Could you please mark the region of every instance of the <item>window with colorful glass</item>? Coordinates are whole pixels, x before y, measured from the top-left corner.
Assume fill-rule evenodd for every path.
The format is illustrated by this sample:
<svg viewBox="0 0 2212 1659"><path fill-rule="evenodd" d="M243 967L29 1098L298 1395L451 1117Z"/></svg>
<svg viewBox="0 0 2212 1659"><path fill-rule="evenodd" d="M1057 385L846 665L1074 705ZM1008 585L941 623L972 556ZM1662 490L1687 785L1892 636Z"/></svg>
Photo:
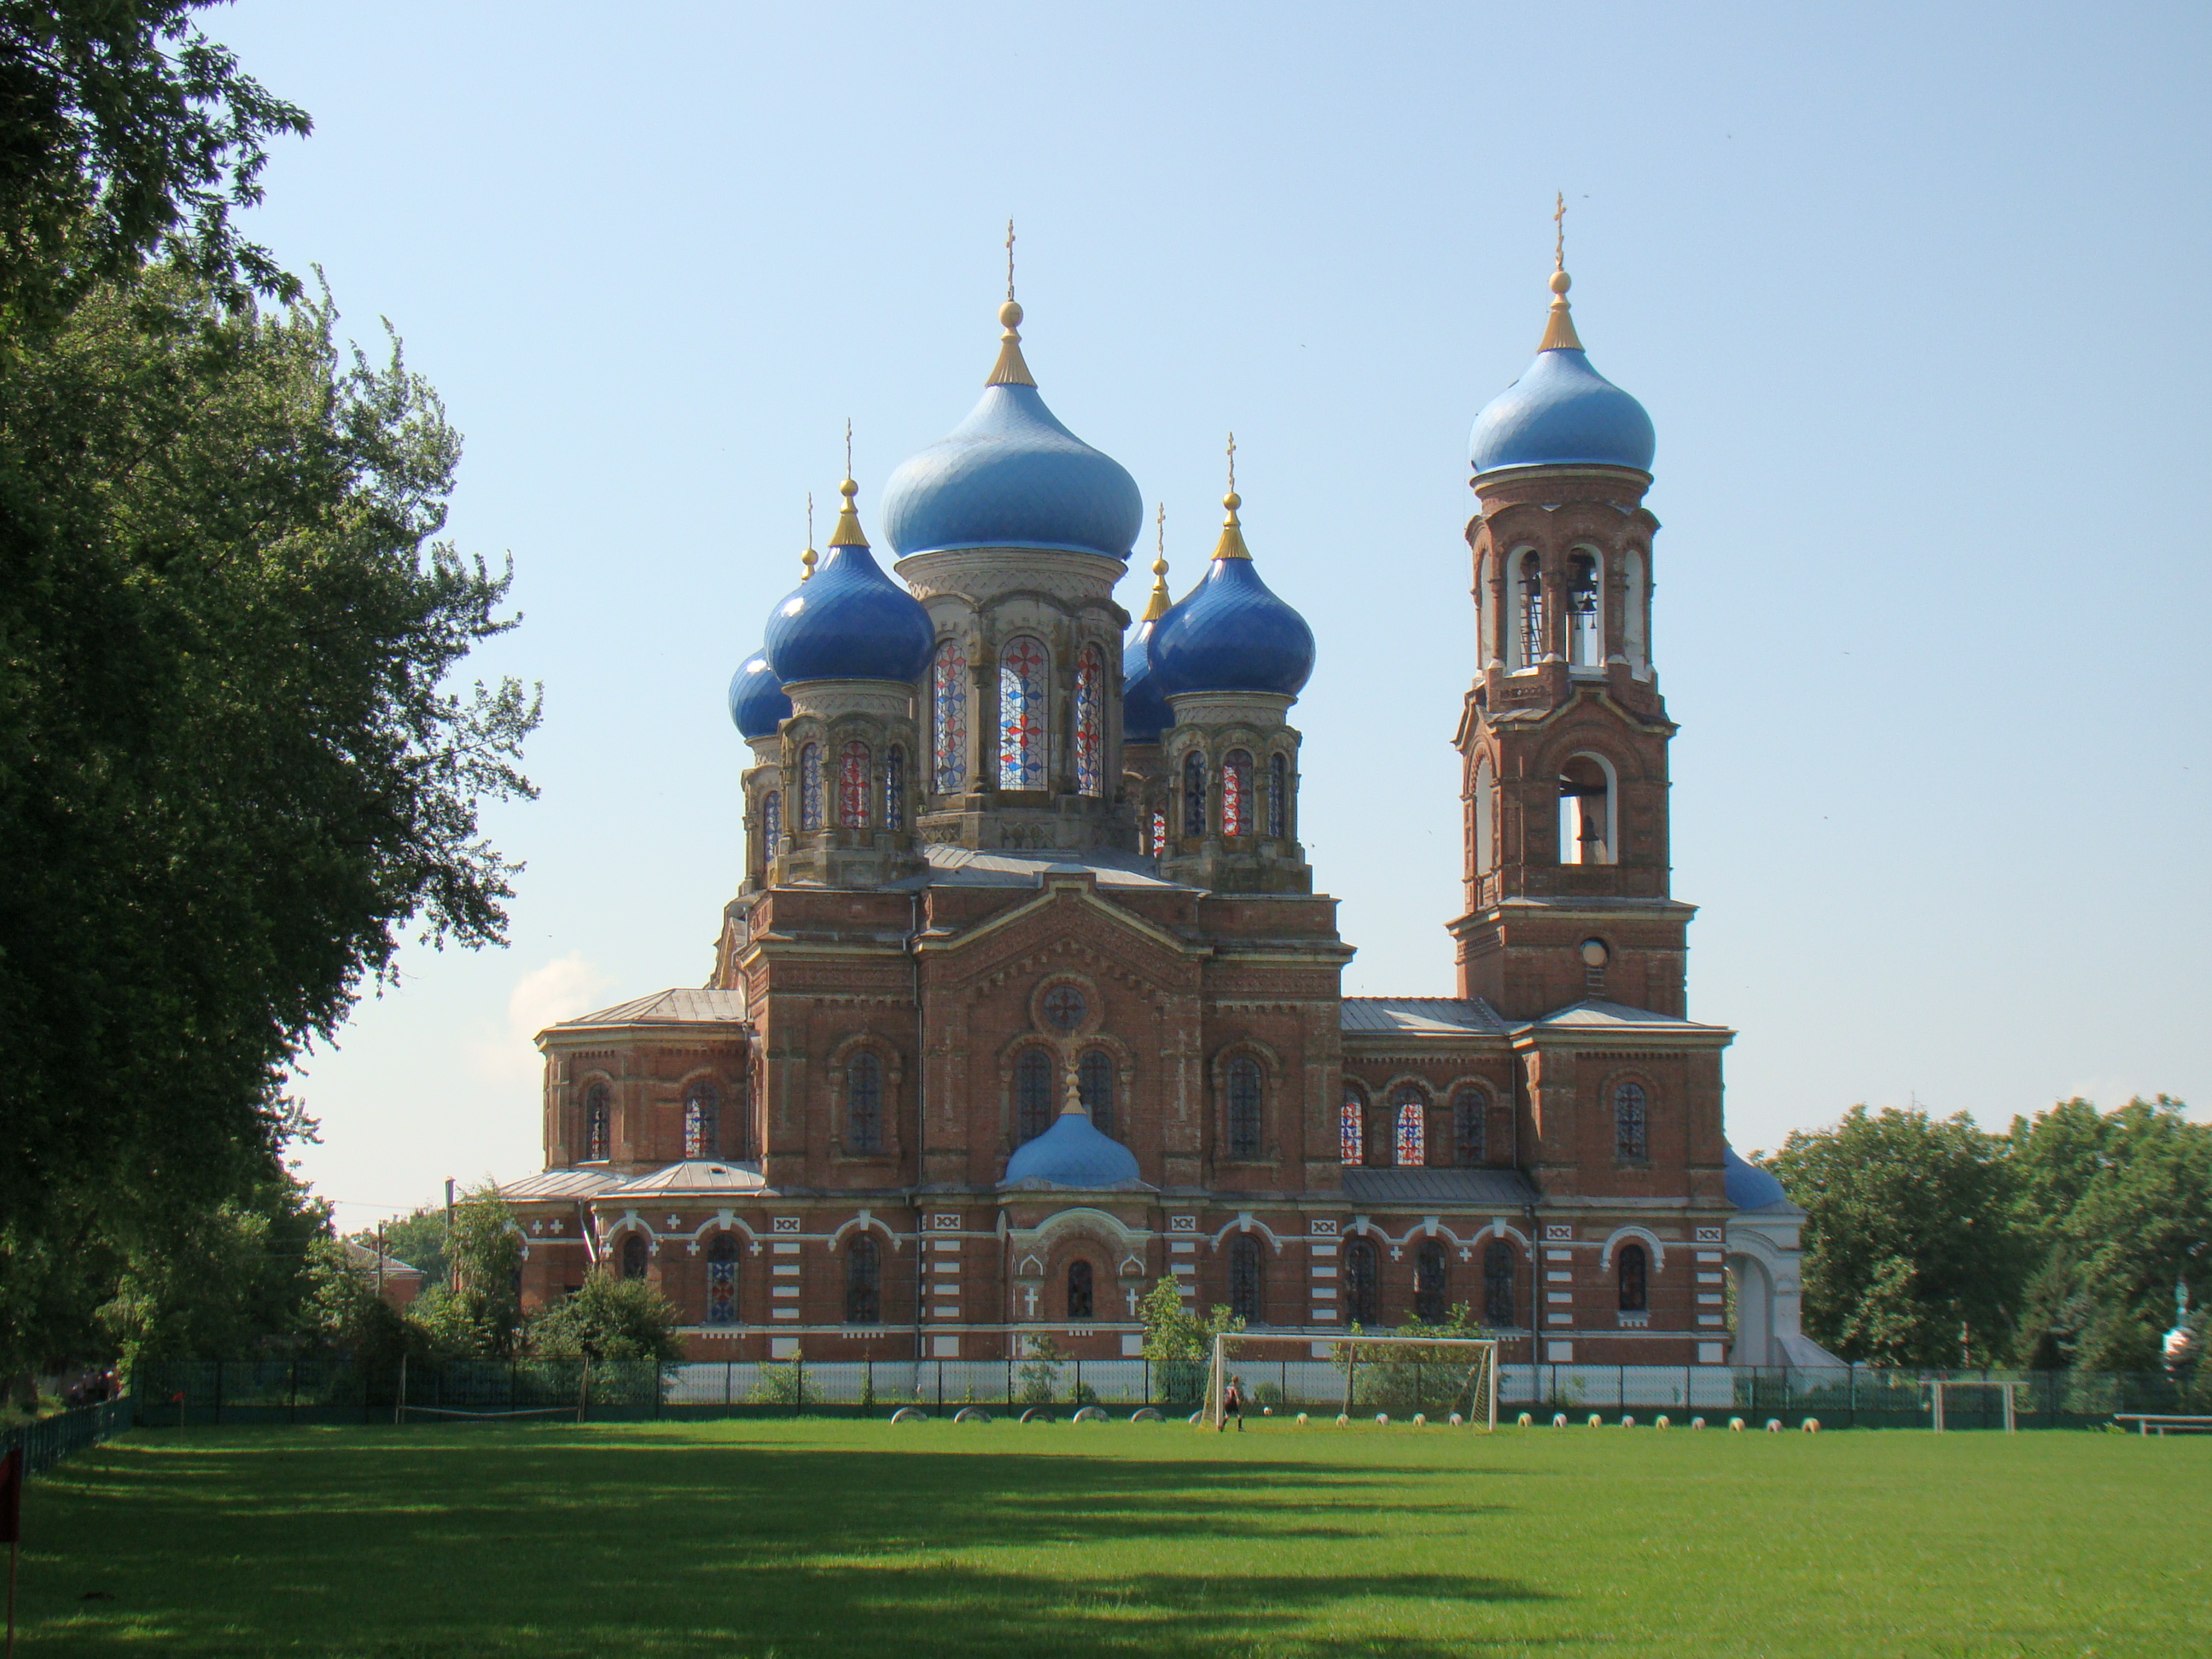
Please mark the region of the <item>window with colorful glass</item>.
<svg viewBox="0 0 2212 1659"><path fill-rule="evenodd" d="M887 830L899 830L904 828L905 805L905 757L902 747L893 746L886 754L883 774L883 824Z"/></svg>
<svg viewBox="0 0 2212 1659"><path fill-rule="evenodd" d="M1077 793L1097 798L1104 793L1103 704L1106 678L1103 657L1096 645L1086 645L1078 653L1074 691L1073 747Z"/></svg>
<svg viewBox="0 0 2212 1659"><path fill-rule="evenodd" d="M738 1250L735 1241L728 1232L717 1233L708 1250L706 1323L712 1324L735 1324L738 1321Z"/></svg>
<svg viewBox="0 0 2212 1659"><path fill-rule="evenodd" d="M1340 1109L1340 1163L1346 1166L1359 1166L1364 1162L1364 1099L1358 1091L1347 1086Z"/></svg>
<svg viewBox="0 0 2212 1659"><path fill-rule="evenodd" d="M1426 1096L1415 1085L1407 1085L1400 1090L1395 1101L1395 1163L1400 1168L1420 1167L1425 1164L1425 1118Z"/></svg>
<svg viewBox="0 0 2212 1659"><path fill-rule="evenodd" d="M1222 766L1222 833L1225 836L1244 836L1252 833L1252 758L1248 751L1239 749L1228 751Z"/></svg>
<svg viewBox="0 0 2212 1659"><path fill-rule="evenodd" d="M839 782L839 811L841 828L862 829L868 827L871 780L871 754L867 744L856 740L846 743L840 756Z"/></svg>
<svg viewBox="0 0 2212 1659"><path fill-rule="evenodd" d="M947 640L938 647L933 668L932 729L934 788L938 793L957 793L963 781L968 725L968 662L958 642Z"/></svg>
<svg viewBox="0 0 2212 1659"><path fill-rule="evenodd" d="M1004 790L1042 790L1046 788L1049 738L1049 656L1039 641L1024 635L1010 640L1000 653L999 785Z"/></svg>
<svg viewBox="0 0 2212 1659"><path fill-rule="evenodd" d="M690 1160L720 1157L720 1092L713 1082L703 1079L693 1083L686 1091L684 1102L684 1156Z"/></svg>
<svg viewBox="0 0 2212 1659"><path fill-rule="evenodd" d="M1152 843L1150 850L1154 857L1164 856L1168 850L1169 833L1169 815L1164 804L1154 806L1151 820Z"/></svg>
<svg viewBox="0 0 2212 1659"><path fill-rule="evenodd" d="M824 793L820 751L817 744L809 743L802 746L799 760L800 805L799 828L802 831L819 830L823 826Z"/></svg>
<svg viewBox="0 0 2212 1659"><path fill-rule="evenodd" d="M761 819L763 845L761 862L763 872L777 854L781 830L781 796L780 792L772 790L764 793L762 799Z"/></svg>

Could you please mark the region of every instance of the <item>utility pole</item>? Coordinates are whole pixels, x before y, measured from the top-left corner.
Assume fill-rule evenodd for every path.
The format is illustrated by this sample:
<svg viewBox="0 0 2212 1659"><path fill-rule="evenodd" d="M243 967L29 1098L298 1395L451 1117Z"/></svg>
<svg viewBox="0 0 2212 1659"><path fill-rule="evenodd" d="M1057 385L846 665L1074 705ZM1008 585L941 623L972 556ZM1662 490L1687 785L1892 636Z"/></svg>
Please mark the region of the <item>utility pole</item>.
<svg viewBox="0 0 2212 1659"><path fill-rule="evenodd" d="M377 1257L375 1279L376 1294L380 1301L383 1297L385 1269L385 1224L380 1220L376 1226L376 1247Z"/></svg>

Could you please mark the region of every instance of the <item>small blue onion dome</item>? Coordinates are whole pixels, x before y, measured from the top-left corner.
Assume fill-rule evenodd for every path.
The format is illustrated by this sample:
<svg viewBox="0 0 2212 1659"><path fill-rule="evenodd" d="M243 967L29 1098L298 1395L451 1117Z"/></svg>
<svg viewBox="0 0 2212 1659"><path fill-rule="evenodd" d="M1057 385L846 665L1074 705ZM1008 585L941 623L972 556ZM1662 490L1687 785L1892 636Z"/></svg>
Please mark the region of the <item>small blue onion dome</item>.
<svg viewBox="0 0 2212 1659"><path fill-rule="evenodd" d="M1079 1103L1065 1109L1049 1128L1015 1150L1007 1164L1001 1187L1087 1189L1124 1188L1141 1185L1138 1163L1131 1149L1098 1131Z"/></svg>
<svg viewBox="0 0 2212 1659"><path fill-rule="evenodd" d="M1565 297L1571 278L1560 269L1550 279L1555 298L1537 356L1528 369L1480 412L1470 438L1470 465L1477 476L1516 467L1571 465L1602 465L1650 471L1656 437L1650 416L1638 400L1600 375L1591 366L1575 331Z"/></svg>
<svg viewBox="0 0 2212 1659"><path fill-rule="evenodd" d="M756 652L740 664L730 684L728 696L730 715L743 738L750 741L772 737L793 712L792 704L763 652Z"/></svg>
<svg viewBox="0 0 2212 1659"><path fill-rule="evenodd" d="M822 679L860 679L911 683L920 677L933 649L935 631L926 610L908 591L884 574L874 562L853 502L858 486L848 477L839 485L845 500L827 554L817 568L778 605L768 623L764 653L770 670L781 684Z"/></svg>
<svg viewBox="0 0 2212 1659"><path fill-rule="evenodd" d="M1224 498L1226 513L1220 542L1202 581L1158 622L1146 644L1152 678L1164 697L1188 691L1248 691L1296 696L1310 678L1316 656L1312 629L1298 612L1272 592L1258 574L1241 533L1237 511L1242 501L1233 489Z"/></svg>
<svg viewBox="0 0 2212 1659"><path fill-rule="evenodd" d="M1009 300L1001 309L1002 350L981 398L966 419L944 439L903 462L890 477L883 499L883 523L889 544L902 557L948 548L1009 546L1090 552L1126 559L1141 528L1142 499L1133 478L1119 463L1075 437L1047 408L1019 352L1020 306Z"/></svg>
<svg viewBox="0 0 2212 1659"><path fill-rule="evenodd" d="M1123 739L1128 743L1154 743L1175 723L1173 714L1152 669L1149 645L1158 625L1172 607L1166 584L1167 562L1162 556L1152 566L1156 580L1146 611L1123 650Z"/></svg>
<svg viewBox="0 0 2212 1659"><path fill-rule="evenodd" d="M1771 1172L1747 1162L1730 1148L1724 1147L1724 1185L1727 1200L1740 1211L1753 1211L1790 1202L1782 1183Z"/></svg>

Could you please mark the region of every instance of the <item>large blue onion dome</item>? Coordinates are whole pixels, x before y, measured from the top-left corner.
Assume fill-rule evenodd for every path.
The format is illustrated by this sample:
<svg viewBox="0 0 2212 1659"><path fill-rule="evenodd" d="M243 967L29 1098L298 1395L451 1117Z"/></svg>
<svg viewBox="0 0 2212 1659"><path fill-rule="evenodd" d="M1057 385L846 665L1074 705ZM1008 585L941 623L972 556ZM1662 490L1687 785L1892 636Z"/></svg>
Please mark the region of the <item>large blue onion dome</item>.
<svg viewBox="0 0 2212 1659"><path fill-rule="evenodd" d="M730 683L728 698L730 715L743 738L750 742L775 735L782 721L791 716L793 706L763 651L755 653L742 662Z"/></svg>
<svg viewBox="0 0 2212 1659"><path fill-rule="evenodd" d="M1158 624L1172 607L1165 580L1168 566L1164 556L1157 557L1152 568L1156 580L1146 608L1133 634L1125 644L1123 660L1123 741L1129 743L1155 743L1176 721L1150 660L1150 643Z"/></svg>
<svg viewBox="0 0 2212 1659"><path fill-rule="evenodd" d="M1312 629L1298 612L1273 593L1259 576L1242 535L1237 513L1242 500L1233 489L1223 499L1227 511L1220 539L1204 579L1156 623L1146 646L1152 678L1166 697L1187 690L1263 692L1295 697L1310 676L1316 655Z"/></svg>
<svg viewBox="0 0 2212 1659"><path fill-rule="evenodd" d="M1740 1211L1755 1211L1790 1202L1783 1185L1772 1173L1742 1158L1730 1147L1724 1147L1724 1188L1728 1200Z"/></svg>
<svg viewBox="0 0 2212 1659"><path fill-rule="evenodd" d="M839 485L844 501L827 553L818 568L776 607L769 622L764 650L770 669L782 684L826 678L913 682L920 677L933 647L934 630L927 611L908 590L884 574L874 562L853 502L858 486L849 477Z"/></svg>
<svg viewBox="0 0 2212 1659"><path fill-rule="evenodd" d="M1528 370L1480 412L1470 436L1470 463L1476 476L1517 467L1570 465L1613 465L1650 472L1656 448L1656 435L1650 418L1635 398L1607 380L1590 364L1574 329L1565 296L1571 280L1562 268L1550 278L1554 301L1536 358Z"/></svg>
<svg viewBox="0 0 2212 1659"><path fill-rule="evenodd" d="M1052 1126L1015 1150L1008 1163L1001 1187L1012 1188L1121 1189L1142 1186L1137 1159L1128 1147L1098 1131L1080 1103L1071 1079L1068 1102Z"/></svg>
<svg viewBox="0 0 2212 1659"><path fill-rule="evenodd" d="M1119 463L1075 437L1048 409L1023 358L1017 329L1022 308L1010 298L1000 313L1005 327L1000 354L980 401L963 422L945 438L905 461L890 475L883 499L884 526L889 544L902 556L950 548L1007 546L1091 552L1126 559L1141 528L1142 500L1133 478Z"/></svg>

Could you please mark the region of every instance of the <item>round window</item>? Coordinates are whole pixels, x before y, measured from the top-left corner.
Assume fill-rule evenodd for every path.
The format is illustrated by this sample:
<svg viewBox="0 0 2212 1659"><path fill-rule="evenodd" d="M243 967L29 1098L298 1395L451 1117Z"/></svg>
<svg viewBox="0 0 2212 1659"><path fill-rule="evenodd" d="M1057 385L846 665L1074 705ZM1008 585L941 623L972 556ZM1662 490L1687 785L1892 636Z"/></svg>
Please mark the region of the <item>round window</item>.
<svg viewBox="0 0 2212 1659"><path fill-rule="evenodd" d="M1071 985L1062 984L1054 987L1045 994L1041 1005L1043 1018L1053 1028L1063 1032L1072 1032L1082 1024L1087 1013L1087 1003L1080 990Z"/></svg>

